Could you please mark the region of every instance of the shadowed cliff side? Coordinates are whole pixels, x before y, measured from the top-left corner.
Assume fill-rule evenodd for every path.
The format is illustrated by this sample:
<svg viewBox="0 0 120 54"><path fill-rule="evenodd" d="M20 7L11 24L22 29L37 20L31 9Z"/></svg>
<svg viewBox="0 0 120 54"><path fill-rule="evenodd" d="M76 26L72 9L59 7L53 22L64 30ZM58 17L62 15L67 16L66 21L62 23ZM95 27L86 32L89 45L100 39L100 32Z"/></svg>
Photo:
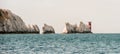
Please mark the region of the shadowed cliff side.
<svg viewBox="0 0 120 54"><path fill-rule="evenodd" d="M32 28L27 27L24 22L20 17L13 13L9 10L4 9L0 9L0 33L39 33L39 29L37 25L33 25Z"/></svg>
<svg viewBox="0 0 120 54"><path fill-rule="evenodd" d="M46 34L55 33L54 28L52 26L45 24L44 25L42 28L43 30L43 34Z"/></svg>

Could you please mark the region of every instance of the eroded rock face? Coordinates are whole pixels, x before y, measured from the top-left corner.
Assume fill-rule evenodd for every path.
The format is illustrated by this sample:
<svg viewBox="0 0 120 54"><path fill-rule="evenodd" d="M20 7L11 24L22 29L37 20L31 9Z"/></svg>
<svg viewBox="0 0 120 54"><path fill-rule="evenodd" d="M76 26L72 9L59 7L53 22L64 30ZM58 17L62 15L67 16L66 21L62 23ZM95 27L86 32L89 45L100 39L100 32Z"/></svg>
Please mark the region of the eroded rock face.
<svg viewBox="0 0 120 54"><path fill-rule="evenodd" d="M54 28L52 26L45 24L44 25L42 28L43 30L43 34L54 33L55 33Z"/></svg>
<svg viewBox="0 0 120 54"><path fill-rule="evenodd" d="M77 32L80 33L87 33L91 32L91 30L88 26L90 25L87 25L82 22L80 22L80 24L77 28Z"/></svg>
<svg viewBox="0 0 120 54"><path fill-rule="evenodd" d="M36 25L29 25L28 24L27 29L30 33L34 32L38 32L39 34L40 31L38 26Z"/></svg>
<svg viewBox="0 0 120 54"><path fill-rule="evenodd" d="M66 24L65 31L64 29L63 33L91 33L91 23L88 24L90 25L87 25L82 22L81 21L79 26L78 27L75 23L75 25L70 25L72 24L66 23Z"/></svg>
<svg viewBox="0 0 120 54"><path fill-rule="evenodd" d="M66 27L67 33L76 33L76 31L77 25L72 25L68 23L66 23Z"/></svg>
<svg viewBox="0 0 120 54"><path fill-rule="evenodd" d="M24 22L20 17L15 14L14 14L9 10L4 9L0 9L0 33L27 33L32 32L30 33L34 32L32 33L36 32L34 33L39 33L39 30L37 25L33 26L36 27L32 30L34 30L36 31L28 31L31 30L31 29L30 29L26 26Z"/></svg>

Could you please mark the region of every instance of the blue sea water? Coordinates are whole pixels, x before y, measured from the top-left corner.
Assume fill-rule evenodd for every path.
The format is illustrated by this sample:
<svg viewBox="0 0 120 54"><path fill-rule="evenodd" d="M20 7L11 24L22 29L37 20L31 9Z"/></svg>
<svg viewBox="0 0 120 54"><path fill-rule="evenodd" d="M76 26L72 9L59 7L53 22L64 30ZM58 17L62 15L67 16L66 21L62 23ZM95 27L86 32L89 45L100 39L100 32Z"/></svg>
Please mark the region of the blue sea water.
<svg viewBox="0 0 120 54"><path fill-rule="evenodd" d="M0 54L120 54L120 34L0 34Z"/></svg>

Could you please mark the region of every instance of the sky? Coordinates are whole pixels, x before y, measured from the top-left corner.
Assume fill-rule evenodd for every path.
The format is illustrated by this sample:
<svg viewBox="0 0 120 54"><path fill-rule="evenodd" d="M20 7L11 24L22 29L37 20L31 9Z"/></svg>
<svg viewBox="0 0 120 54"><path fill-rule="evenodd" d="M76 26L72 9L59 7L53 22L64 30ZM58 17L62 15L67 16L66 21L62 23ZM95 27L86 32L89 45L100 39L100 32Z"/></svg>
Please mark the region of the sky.
<svg viewBox="0 0 120 54"><path fill-rule="evenodd" d="M57 34L58 33L62 33L63 30L65 26L65 22L68 22L72 24L78 24L79 26L80 21L82 21L87 24L88 21L91 21L92 23L92 32L95 33L120 33L120 24L119 26L120 20L120 0L0 0L0 8L4 9L8 9L12 11L14 13L21 17L26 24L37 24L39 26L40 30L41 33L42 31L42 27L44 24L45 23L49 25L53 26Z"/></svg>

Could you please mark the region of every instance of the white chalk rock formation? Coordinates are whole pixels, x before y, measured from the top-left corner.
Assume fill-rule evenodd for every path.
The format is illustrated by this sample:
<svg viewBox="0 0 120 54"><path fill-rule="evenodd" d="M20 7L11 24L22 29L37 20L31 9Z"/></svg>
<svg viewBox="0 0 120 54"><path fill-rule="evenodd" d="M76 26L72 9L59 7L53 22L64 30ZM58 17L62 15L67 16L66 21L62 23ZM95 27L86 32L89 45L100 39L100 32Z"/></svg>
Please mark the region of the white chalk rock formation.
<svg viewBox="0 0 120 54"><path fill-rule="evenodd" d="M13 13L9 10L4 9L0 9L0 33L27 33L31 32L32 33L33 32L34 34L34 31L28 31L31 29L28 28L20 17ZM35 25L35 31L36 29L35 33L39 33L39 30L37 25Z"/></svg>
<svg viewBox="0 0 120 54"><path fill-rule="evenodd" d="M27 29L30 33L35 32L39 32L40 31L38 26L36 25L29 25L28 24Z"/></svg>
<svg viewBox="0 0 120 54"><path fill-rule="evenodd" d="M66 23L66 27L64 31L62 32L67 33L76 33L77 24L76 26L76 24L74 25L69 24L71 23Z"/></svg>
<svg viewBox="0 0 120 54"><path fill-rule="evenodd" d="M43 34L54 33L55 33L54 28L52 26L45 24L44 25L42 28L43 30Z"/></svg>
<svg viewBox="0 0 120 54"><path fill-rule="evenodd" d="M81 21L79 26L75 25L77 24L73 25L72 25L68 23L66 23L66 27L64 28L63 33L91 33L91 22L90 25L87 25L82 22Z"/></svg>
<svg viewBox="0 0 120 54"><path fill-rule="evenodd" d="M86 32L90 32L90 30L88 26L89 25L86 25L82 22L81 21L79 27L76 28L78 29L76 29L78 33L81 33L84 32L82 33Z"/></svg>

